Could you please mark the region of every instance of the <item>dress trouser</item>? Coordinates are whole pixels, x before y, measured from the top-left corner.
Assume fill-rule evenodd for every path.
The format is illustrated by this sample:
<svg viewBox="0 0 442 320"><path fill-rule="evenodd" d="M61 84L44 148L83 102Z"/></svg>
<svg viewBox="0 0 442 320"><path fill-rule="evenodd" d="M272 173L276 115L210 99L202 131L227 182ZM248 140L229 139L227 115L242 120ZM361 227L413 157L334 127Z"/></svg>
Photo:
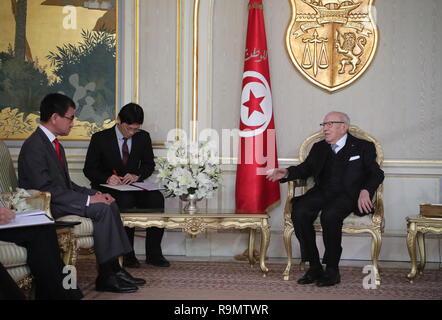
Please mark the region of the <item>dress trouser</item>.
<svg viewBox="0 0 442 320"><path fill-rule="evenodd" d="M63 272L64 264L61 258L60 251L54 225L43 225L38 226L0 230L0 240L14 243L27 249L27 262L35 281L36 295L36 299L43 300L50 300L54 299L61 300L79 299L83 296L79 289L63 289L63 280L66 275ZM1 286L3 288L3 280Z"/></svg>
<svg viewBox="0 0 442 320"><path fill-rule="evenodd" d="M310 262L310 266L316 266L320 265L319 252L316 243L316 235L313 224L317 217L321 210L320 220L323 231L323 239L325 250L323 259L323 263L327 265L327 268L338 268L338 266L342 251L341 243L342 239L342 230L343 220L354 210L354 201L344 193L336 194L327 194L318 188L313 188L303 195L293 199L292 206L292 219L296 237L298 238L303 256L302 260Z"/></svg>
<svg viewBox="0 0 442 320"><path fill-rule="evenodd" d="M115 202L110 205L102 203L97 203L91 204L86 208L85 217L92 219L94 231L93 232L95 253L98 264L104 264L128 253L132 251L132 246L131 246L125 231L121 219L120 212L116 203Z"/></svg>
<svg viewBox="0 0 442 320"><path fill-rule="evenodd" d="M164 209L164 197L160 191L135 191L127 192L111 191L107 188L107 192L111 194L115 199L121 211L124 212L124 209L131 209L135 208L146 209L157 209L161 210ZM146 249L146 257L162 256L161 243L164 232L164 228L151 227L146 229L145 247ZM135 228L131 228L125 227L130 242L133 249Z"/></svg>

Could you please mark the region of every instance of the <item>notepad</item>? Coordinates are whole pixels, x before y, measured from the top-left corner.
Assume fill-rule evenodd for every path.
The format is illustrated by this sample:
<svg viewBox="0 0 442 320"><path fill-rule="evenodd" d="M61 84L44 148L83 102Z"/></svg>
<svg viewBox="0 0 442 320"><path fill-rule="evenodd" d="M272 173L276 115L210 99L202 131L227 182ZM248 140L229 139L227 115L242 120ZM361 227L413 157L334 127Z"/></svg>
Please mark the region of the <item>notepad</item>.
<svg viewBox="0 0 442 320"><path fill-rule="evenodd" d="M112 189L120 191L141 191L145 190L150 191L158 190L162 190L165 188L161 188L157 183L146 181L142 182L136 182L129 185L119 185L99 184L102 186Z"/></svg>
<svg viewBox="0 0 442 320"><path fill-rule="evenodd" d="M55 221L46 215L45 211L37 210L32 210L34 211L22 212L17 213L15 219L9 223L5 225L0 225L0 229L6 229L31 226L49 224L51 224Z"/></svg>

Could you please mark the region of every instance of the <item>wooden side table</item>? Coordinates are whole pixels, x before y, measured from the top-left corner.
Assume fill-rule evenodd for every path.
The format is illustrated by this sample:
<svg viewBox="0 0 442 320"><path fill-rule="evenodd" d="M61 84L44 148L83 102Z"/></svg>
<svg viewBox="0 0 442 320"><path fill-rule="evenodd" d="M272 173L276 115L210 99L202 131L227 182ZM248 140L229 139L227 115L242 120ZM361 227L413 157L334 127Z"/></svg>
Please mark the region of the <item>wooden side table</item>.
<svg viewBox="0 0 442 320"><path fill-rule="evenodd" d="M418 215L419 216L410 216L406 218L407 224L407 245L410 257L411 263L411 271L407 274L406 278L412 283L413 283L417 273L422 274L425 266L426 261L425 246L425 234L427 233L442 234L442 218L429 218ZM419 250L420 258L419 264L417 264L416 249L416 239L418 246Z"/></svg>

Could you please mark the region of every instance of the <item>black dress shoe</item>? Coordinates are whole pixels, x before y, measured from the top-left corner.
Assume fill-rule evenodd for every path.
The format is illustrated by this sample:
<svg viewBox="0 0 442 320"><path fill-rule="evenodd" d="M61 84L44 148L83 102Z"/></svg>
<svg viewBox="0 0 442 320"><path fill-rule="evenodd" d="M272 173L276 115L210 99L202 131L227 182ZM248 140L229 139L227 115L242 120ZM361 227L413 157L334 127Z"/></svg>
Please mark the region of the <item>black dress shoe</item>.
<svg viewBox="0 0 442 320"><path fill-rule="evenodd" d="M310 267L307 272L306 272L302 278L298 279L297 283L300 284L304 285L305 284L310 284L315 282L322 277L323 273L323 271L322 267Z"/></svg>
<svg viewBox="0 0 442 320"><path fill-rule="evenodd" d="M324 273L322 277L317 281L317 286L320 287L332 286L336 284L340 283L340 275L339 270L331 270L327 269Z"/></svg>
<svg viewBox="0 0 442 320"><path fill-rule="evenodd" d="M146 258L146 264L155 266L160 267L168 267L170 266L170 262L165 259L164 256L160 255L162 256L155 256L151 258Z"/></svg>
<svg viewBox="0 0 442 320"><path fill-rule="evenodd" d="M145 280L141 278L135 278L126 271L127 270L122 269L115 273L118 278L132 285L141 286L145 284L146 284L146 280Z"/></svg>
<svg viewBox="0 0 442 320"><path fill-rule="evenodd" d="M123 267L128 268L140 268L141 265L137 258L133 255L125 255L127 256L123 256Z"/></svg>
<svg viewBox="0 0 442 320"><path fill-rule="evenodd" d="M138 287L134 285L122 280L114 274L109 275L104 277L99 275L96 280L96 291L106 292L123 293L130 293L138 291Z"/></svg>

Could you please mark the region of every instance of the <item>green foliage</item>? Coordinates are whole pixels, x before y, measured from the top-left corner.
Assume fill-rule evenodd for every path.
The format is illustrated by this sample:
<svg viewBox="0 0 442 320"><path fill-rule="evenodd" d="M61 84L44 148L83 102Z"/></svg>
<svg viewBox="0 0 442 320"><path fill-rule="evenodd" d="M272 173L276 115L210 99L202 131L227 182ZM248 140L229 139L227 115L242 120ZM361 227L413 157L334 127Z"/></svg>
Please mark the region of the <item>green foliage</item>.
<svg viewBox="0 0 442 320"><path fill-rule="evenodd" d="M38 114L40 102L46 94L50 91L48 78L46 73L39 68L37 64L21 60L14 57L14 52L10 46L7 52L0 52L0 108L11 107L19 107L25 116L32 113Z"/></svg>
<svg viewBox="0 0 442 320"><path fill-rule="evenodd" d="M116 39L113 35L103 31L93 32L82 30L82 41L76 45L69 44L65 44L61 47L57 47L57 52L50 52L47 58L51 61L51 65L55 67L54 73L60 80L54 84L55 91L61 91L71 97L75 95L76 89L68 79L74 74L79 74L79 86L85 86L89 83L94 83L96 86L94 91L88 92L88 96L95 100L94 109L96 114L108 117L114 115L115 101L115 92L116 88L115 81L116 72L115 68L116 58ZM76 114L81 112L81 106L86 104L84 98L79 101L80 107Z"/></svg>

